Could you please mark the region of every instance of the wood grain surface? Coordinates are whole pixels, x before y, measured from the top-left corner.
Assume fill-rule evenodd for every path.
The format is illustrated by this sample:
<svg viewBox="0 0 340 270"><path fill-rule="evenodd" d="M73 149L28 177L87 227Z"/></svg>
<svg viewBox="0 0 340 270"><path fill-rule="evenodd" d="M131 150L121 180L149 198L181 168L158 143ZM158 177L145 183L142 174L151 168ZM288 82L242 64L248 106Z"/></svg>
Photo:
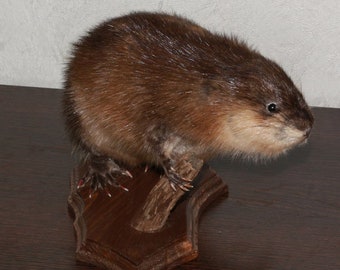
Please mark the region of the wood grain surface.
<svg viewBox="0 0 340 270"><path fill-rule="evenodd" d="M74 214L74 226L77 237L77 245L76 256L80 261L90 263L99 267L112 270L147 270L152 269L157 270L170 269L196 259L198 255L198 238L199 218L206 207L221 196L226 197L227 193L227 187L211 168L205 164L200 171L190 172L198 176L193 181L194 188L182 196L169 214L162 227L153 232L136 230L131 224L135 216L139 216L145 201L152 195L156 195L152 191L161 181L163 186L170 185L168 179L160 178L160 172L150 168L147 173L143 167L129 169L134 179L124 176L117 180L127 188L129 192L109 186L111 198L104 192L97 192L89 198L90 188L86 186L79 190L77 184L83 172L84 167L76 167L71 181L71 188L69 200L70 209ZM163 209L167 209L169 202L163 201ZM170 187L169 193L174 194L174 190ZM156 197L161 203L163 199Z"/></svg>
<svg viewBox="0 0 340 270"><path fill-rule="evenodd" d="M340 109L313 108L316 120L309 143L274 161L263 164L255 164L244 161L231 160L226 157L213 160L209 163L229 186L229 196L227 200L218 201L209 207L201 217L199 232L199 258L175 269L180 270L196 269L213 270L264 270L268 269L317 270L321 269L340 270ZM74 164L70 152L71 148L63 130L63 123L61 115L61 91L54 89L0 86L0 265L0 269L65 269L84 270L97 268L75 261L75 252L76 244L72 222L67 207L67 199L69 191L69 177Z"/></svg>

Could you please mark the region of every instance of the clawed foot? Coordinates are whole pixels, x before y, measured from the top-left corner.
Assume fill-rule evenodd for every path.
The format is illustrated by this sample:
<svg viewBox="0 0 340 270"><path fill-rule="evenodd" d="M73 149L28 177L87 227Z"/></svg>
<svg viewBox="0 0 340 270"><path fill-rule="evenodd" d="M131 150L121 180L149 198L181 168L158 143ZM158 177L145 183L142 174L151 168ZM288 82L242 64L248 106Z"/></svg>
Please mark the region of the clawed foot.
<svg viewBox="0 0 340 270"><path fill-rule="evenodd" d="M118 183L117 179L121 176L127 176L133 178L130 172L121 168L112 159L104 157L99 157L91 157L86 163L88 169L84 177L79 180L77 185L77 189L81 188L88 185L90 186L90 192L89 197L91 198L94 193L98 190L103 190L111 198L111 193L109 192L108 185L109 185L123 189L124 191L128 191L128 189L119 183Z"/></svg>
<svg viewBox="0 0 340 270"><path fill-rule="evenodd" d="M176 162L170 159L168 159L165 163L163 167L164 171L170 182L170 184L174 191L176 191L178 187L179 188L184 191L188 191L194 186L191 184L192 180L192 179L187 178L186 176L189 172L193 170L193 168L188 160L184 159L180 160Z"/></svg>

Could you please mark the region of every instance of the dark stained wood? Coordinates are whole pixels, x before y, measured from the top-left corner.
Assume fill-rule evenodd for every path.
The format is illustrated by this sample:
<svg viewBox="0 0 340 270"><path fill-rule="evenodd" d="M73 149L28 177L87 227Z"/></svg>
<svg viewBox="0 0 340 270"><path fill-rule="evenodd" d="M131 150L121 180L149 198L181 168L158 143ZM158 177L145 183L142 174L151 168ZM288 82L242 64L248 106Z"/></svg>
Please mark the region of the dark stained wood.
<svg viewBox="0 0 340 270"><path fill-rule="evenodd" d="M194 181L195 187L177 202L171 213L165 221L164 226L153 232L146 232L135 230L131 225L131 221L139 212L139 206L143 206L143 202L150 196L150 191L161 181L159 173L152 170L145 173L143 168L136 168L129 170L135 178L122 177L119 181L130 190L128 192L112 187L110 189L111 198L103 192L98 192L89 197L90 191L88 186L77 190L77 184L80 177L85 172L80 169L75 169L71 182L71 193L69 199L69 203L75 215L74 225L77 237L77 248L76 255L79 260L108 269L119 270L130 270L169 269L194 259L198 256L198 225L199 217L204 208L216 199L227 192L226 184L207 166L204 167ZM174 195L174 190L168 190ZM162 214L160 206L158 210ZM168 205L162 207L167 209Z"/></svg>
<svg viewBox="0 0 340 270"><path fill-rule="evenodd" d="M184 190L178 188L175 190L171 185L166 175L157 175L158 180L149 192L146 198L137 207L136 212L131 222L131 226L138 231L147 232L154 232L162 229L167 221L170 214L176 204L185 194ZM174 165L174 169L183 177L188 180L193 181L200 171L203 165L203 160L191 157L191 166L181 166L181 162ZM140 188L144 188L142 185Z"/></svg>
<svg viewBox="0 0 340 270"><path fill-rule="evenodd" d="M229 196L227 200L217 200L202 215L200 221L198 243L200 254L196 260L176 268L178 270L198 269L211 270L299 269L318 270L322 269L333 270L340 270L340 109L314 108L316 122L309 143L274 161L260 164L221 158L211 161L210 165L229 186ZM74 166L70 153L70 146L64 133L60 110L61 90L0 86L0 263L0 269L71 269L84 270L97 268L76 261L75 255L76 244L72 222L67 210L67 199L69 192L69 174Z"/></svg>

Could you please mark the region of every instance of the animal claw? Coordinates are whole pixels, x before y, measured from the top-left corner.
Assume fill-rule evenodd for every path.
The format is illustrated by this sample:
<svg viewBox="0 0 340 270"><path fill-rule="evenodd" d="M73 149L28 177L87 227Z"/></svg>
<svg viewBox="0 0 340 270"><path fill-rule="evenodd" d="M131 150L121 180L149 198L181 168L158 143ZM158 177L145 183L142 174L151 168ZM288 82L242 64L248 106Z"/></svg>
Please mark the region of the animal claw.
<svg viewBox="0 0 340 270"><path fill-rule="evenodd" d="M186 187L182 185L179 186L181 190L185 191L189 191L189 188Z"/></svg>
<svg viewBox="0 0 340 270"><path fill-rule="evenodd" d="M93 189L90 189L89 192L89 197L91 200L93 193L94 195L94 193Z"/></svg>
<svg viewBox="0 0 340 270"><path fill-rule="evenodd" d="M127 170L126 170L122 172L122 175L129 176L127 177L133 178L133 175Z"/></svg>
<svg viewBox="0 0 340 270"><path fill-rule="evenodd" d="M110 193L108 188L107 187L104 189L106 194L107 194L107 196L111 198L112 197L111 193Z"/></svg>
<svg viewBox="0 0 340 270"><path fill-rule="evenodd" d="M129 189L120 184L118 186L122 189L127 192L129 192Z"/></svg>
<svg viewBox="0 0 340 270"><path fill-rule="evenodd" d="M79 178L77 185L77 189L78 189L82 188L85 184L85 182L83 178L81 178L80 180Z"/></svg>
<svg viewBox="0 0 340 270"><path fill-rule="evenodd" d="M177 191L176 187L174 183L170 182L170 185L172 189L176 192Z"/></svg>

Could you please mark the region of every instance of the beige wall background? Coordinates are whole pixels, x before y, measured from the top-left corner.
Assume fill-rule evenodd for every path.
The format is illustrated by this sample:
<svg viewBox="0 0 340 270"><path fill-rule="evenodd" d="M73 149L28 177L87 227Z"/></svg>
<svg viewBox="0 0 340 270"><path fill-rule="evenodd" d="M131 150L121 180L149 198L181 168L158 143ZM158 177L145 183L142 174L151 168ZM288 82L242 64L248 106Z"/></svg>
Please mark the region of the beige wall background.
<svg viewBox="0 0 340 270"><path fill-rule="evenodd" d="M1 0L0 15L0 84L61 88L63 79L63 70L69 54L71 43L77 40L87 29L108 18L139 10L174 12L186 16L213 31L235 34L259 50L262 54L275 60L284 68L304 94L310 104L316 106L336 107L340 108L340 0L334 0L184 0L78 0Z"/></svg>

